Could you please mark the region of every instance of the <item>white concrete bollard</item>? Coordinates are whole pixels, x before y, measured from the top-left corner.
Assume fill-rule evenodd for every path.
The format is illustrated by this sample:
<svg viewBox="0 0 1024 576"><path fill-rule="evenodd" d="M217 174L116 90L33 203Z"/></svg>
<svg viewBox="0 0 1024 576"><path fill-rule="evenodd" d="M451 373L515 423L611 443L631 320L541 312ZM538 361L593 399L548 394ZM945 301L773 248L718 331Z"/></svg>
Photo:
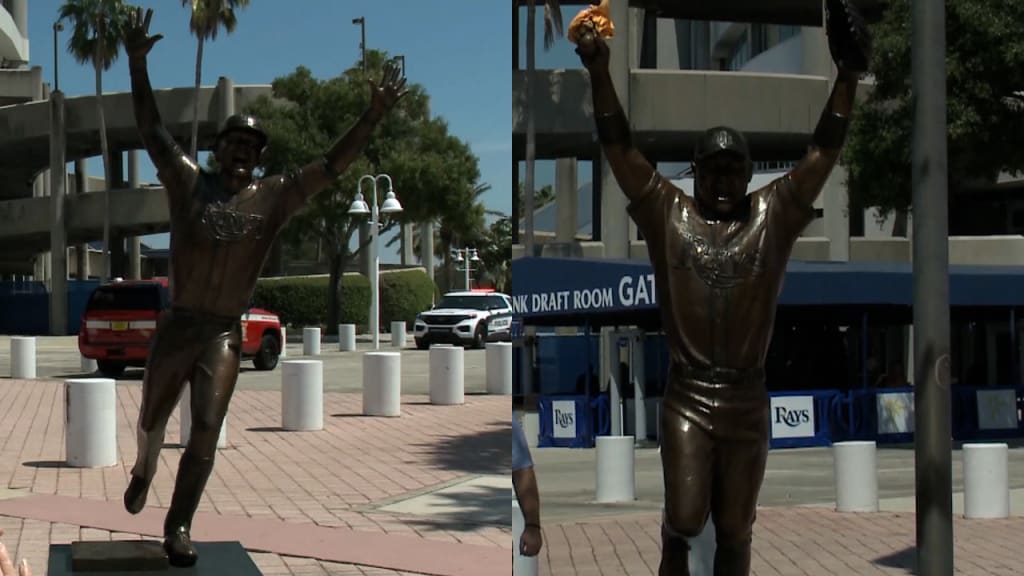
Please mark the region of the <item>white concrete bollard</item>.
<svg viewBox="0 0 1024 576"><path fill-rule="evenodd" d="M1010 510L1010 502L1008 476L1008 445L1004 443L977 443L964 445L962 449L964 488L964 514L966 518L1008 518Z"/></svg>
<svg viewBox="0 0 1024 576"><path fill-rule="evenodd" d="M321 349L321 331L319 327L305 327L303 330L303 356L319 356Z"/></svg>
<svg viewBox="0 0 1024 576"><path fill-rule="evenodd" d="M356 351L356 328L355 324L341 324L338 326L339 342L339 351Z"/></svg>
<svg viewBox="0 0 1024 576"><path fill-rule="evenodd" d="M714 557L716 549L716 538L714 524L712 520L709 516L701 533L694 539L686 541L690 547L690 553L688 559L688 563L690 572L690 576L713 576Z"/></svg>
<svg viewBox="0 0 1024 576"><path fill-rule="evenodd" d="M117 445L117 404L115 380L107 378L65 379L66 423L65 438L66 464L75 467L105 467L119 464Z"/></svg>
<svg viewBox="0 0 1024 576"><path fill-rule="evenodd" d="M280 329L281 333L281 337L282 341L280 355L279 353L279 358L285 358L287 355L287 337L286 328L282 325Z"/></svg>
<svg viewBox="0 0 1024 576"><path fill-rule="evenodd" d="M525 528L525 520L519 507L517 500L513 499L513 520L512 524L513 546L513 576L536 576L538 571L538 558L522 556L519 552L520 546L520 538L522 533Z"/></svg>
<svg viewBox="0 0 1024 576"><path fill-rule="evenodd" d="M635 500L635 471L634 448L635 441L633 436L597 436L596 441L596 502L623 502Z"/></svg>
<svg viewBox="0 0 1024 576"><path fill-rule="evenodd" d="M404 321L393 321L391 324L391 342L393 347L400 348L404 348L406 345L406 325Z"/></svg>
<svg viewBox="0 0 1024 576"><path fill-rule="evenodd" d="M190 384L186 383L179 401L179 442L182 447L186 447L189 441L191 433L191 417ZM226 415L218 436L217 444L217 448L225 448L227 445L227 417Z"/></svg>
<svg viewBox="0 0 1024 576"><path fill-rule="evenodd" d="M488 394L507 395L512 395L512 344L505 342L497 342L486 344L486 390Z"/></svg>
<svg viewBox="0 0 1024 576"><path fill-rule="evenodd" d="M10 341L11 367L11 377L17 379L32 379L36 378L36 337L25 337L13 336Z"/></svg>
<svg viewBox="0 0 1024 576"><path fill-rule="evenodd" d="M367 416L400 416L401 408L401 354L397 352L369 352L363 355L363 414Z"/></svg>
<svg viewBox="0 0 1024 576"><path fill-rule="evenodd" d="M875 512L879 510L876 442L871 441L836 442L833 446L835 488L836 492L836 508L838 512Z"/></svg>
<svg viewBox="0 0 1024 576"><path fill-rule="evenodd" d="M429 394L431 404L440 405L455 405L464 404L464 349L457 346L431 346L429 353L430 374L429 379Z"/></svg>
<svg viewBox="0 0 1024 576"><path fill-rule="evenodd" d="M282 363L282 428L291 431L323 430L323 365L321 360L290 360Z"/></svg>
<svg viewBox="0 0 1024 576"><path fill-rule="evenodd" d="M95 359L87 358L80 355L80 370L84 373L90 374L96 372L98 368L97 363Z"/></svg>
<svg viewBox="0 0 1024 576"><path fill-rule="evenodd" d="M527 412L523 414L522 423L522 428L528 444L529 448L538 448L540 427L539 422L539 414L535 412Z"/></svg>

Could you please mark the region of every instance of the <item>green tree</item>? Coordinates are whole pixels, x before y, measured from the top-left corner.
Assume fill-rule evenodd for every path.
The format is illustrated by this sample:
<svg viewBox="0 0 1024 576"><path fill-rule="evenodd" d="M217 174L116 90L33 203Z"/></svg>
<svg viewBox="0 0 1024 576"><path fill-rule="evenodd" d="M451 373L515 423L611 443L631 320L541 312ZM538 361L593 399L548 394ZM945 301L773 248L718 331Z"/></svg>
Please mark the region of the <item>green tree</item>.
<svg viewBox="0 0 1024 576"><path fill-rule="evenodd" d="M1020 33L1024 15L1024 3L998 0L946 0L946 52L949 191L951 195L973 181L992 182L1000 172L1018 173L1024 166L1024 59L1024 37ZM852 205L877 206L881 215L909 210L911 202L911 157L914 95L911 90L911 13L909 0L893 0L879 23L871 27L875 46L870 69L875 77L874 90L854 114L842 161L848 169Z"/></svg>
<svg viewBox="0 0 1024 576"><path fill-rule="evenodd" d="M193 120L191 138L191 155L195 159L197 152L199 113L199 92L201 84L202 64L204 45L207 40L215 40L221 27L229 34L233 32L237 24L236 9L245 9L248 5L250 0L181 0L183 6L189 6L191 11L190 22L190 29L197 39L197 46L195 70L195 91L193 95Z"/></svg>
<svg viewBox="0 0 1024 576"><path fill-rule="evenodd" d="M472 189L479 177L478 162L467 143L448 133L447 124L443 119L429 117L428 96L420 85L410 84L408 93L382 122L363 152L332 186L312 199L307 207L293 218L281 235L292 247L307 242L322 242L329 265L328 330L333 331L337 326L339 284L345 267L365 246L349 249L353 234L367 221L365 217L347 215L361 175L388 173L404 209L400 214L382 215L381 235L400 223L430 221L467 210L472 204ZM247 106L246 111L260 118L269 136L269 144L263 163L266 174L281 173L314 160L353 124L369 103L368 80L380 77L388 57L383 51L367 50L367 71L358 63L335 78L321 80L313 77L309 69L300 66L294 73L273 81L273 98L264 97ZM378 201L383 201L387 186L382 178L378 187ZM370 185L365 182L363 190L367 202L372 200Z"/></svg>
<svg viewBox="0 0 1024 576"><path fill-rule="evenodd" d="M534 211L538 210L555 200L555 194L552 185L546 185L535 191L533 195L533 201ZM525 186L521 182L516 192L518 196L519 218L523 218L525 214L524 195Z"/></svg>
<svg viewBox="0 0 1024 576"><path fill-rule="evenodd" d="M110 155L107 138L102 96L103 92L102 72L109 69L119 56L124 38L124 29L130 7L121 0L67 0L58 10L58 21L69 21L72 32L67 44L67 50L79 64L91 64L95 71L95 90L101 150L105 175L106 189L104 196L104 209L103 232L104 254L101 281L106 281L110 275L110 216L109 193L112 189Z"/></svg>
<svg viewBox="0 0 1024 576"><path fill-rule="evenodd" d="M511 257L512 235L512 224L510 216L503 216L491 224L478 249L482 265L478 276L490 278L498 291L508 293L511 289Z"/></svg>

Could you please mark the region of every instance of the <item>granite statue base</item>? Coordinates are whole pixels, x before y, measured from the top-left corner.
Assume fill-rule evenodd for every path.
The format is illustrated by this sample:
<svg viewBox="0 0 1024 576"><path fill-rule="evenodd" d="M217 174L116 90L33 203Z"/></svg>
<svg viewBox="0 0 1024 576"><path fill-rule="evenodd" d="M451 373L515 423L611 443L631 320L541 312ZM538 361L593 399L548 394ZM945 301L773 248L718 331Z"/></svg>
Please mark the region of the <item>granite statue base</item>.
<svg viewBox="0 0 1024 576"><path fill-rule="evenodd" d="M50 549L47 576L105 576L205 576L221 575L244 576L263 576L239 542L193 542L199 557L197 564L187 568L178 568L169 565L167 557L159 541L81 541L70 544L51 544Z"/></svg>

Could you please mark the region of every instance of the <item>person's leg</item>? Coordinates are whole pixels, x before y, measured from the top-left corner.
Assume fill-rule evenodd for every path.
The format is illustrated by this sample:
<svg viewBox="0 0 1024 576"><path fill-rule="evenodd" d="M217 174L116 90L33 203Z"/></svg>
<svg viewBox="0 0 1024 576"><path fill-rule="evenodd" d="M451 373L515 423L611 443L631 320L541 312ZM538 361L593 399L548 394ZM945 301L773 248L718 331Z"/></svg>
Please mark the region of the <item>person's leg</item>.
<svg viewBox="0 0 1024 576"><path fill-rule="evenodd" d="M185 323L168 316L162 316L152 343L144 374L141 405L137 427L137 458L132 470L130 483L124 494L124 503L126 510L136 515L144 508L151 482L156 472L160 452L164 439L167 422L178 400L195 358L196 348L191 339Z"/></svg>
<svg viewBox="0 0 1024 576"><path fill-rule="evenodd" d="M240 328L235 326L214 339L204 350L191 376L191 412L192 422L189 442L181 459L171 503L164 524L165 546L171 563L176 566L192 566L197 558L190 539L191 523L214 463L219 432L236 384L240 361Z"/></svg>
<svg viewBox="0 0 1024 576"><path fill-rule="evenodd" d="M709 434L676 411L663 409L661 415L662 458L665 494L665 514L662 526L662 557L658 576L688 576L689 539L696 538L702 531L709 515L712 472L711 460L713 444Z"/></svg>
<svg viewBox="0 0 1024 576"><path fill-rule="evenodd" d="M712 490L712 516L716 533L715 576L747 576L750 572L752 529L756 516L756 506L764 474L768 449L768 439L759 440L719 440L714 455L714 486Z"/></svg>

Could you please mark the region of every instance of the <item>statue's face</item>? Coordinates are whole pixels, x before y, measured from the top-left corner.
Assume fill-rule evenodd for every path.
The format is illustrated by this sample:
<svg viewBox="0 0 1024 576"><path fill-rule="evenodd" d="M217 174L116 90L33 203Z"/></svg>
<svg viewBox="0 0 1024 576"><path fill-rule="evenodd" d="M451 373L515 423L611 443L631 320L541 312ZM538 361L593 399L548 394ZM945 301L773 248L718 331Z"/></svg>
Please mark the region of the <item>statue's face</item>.
<svg viewBox="0 0 1024 576"><path fill-rule="evenodd" d="M696 192L697 200L716 217L727 217L734 213L746 195L749 180L746 161L741 155L724 151L709 156L700 161L696 166Z"/></svg>
<svg viewBox="0 0 1024 576"><path fill-rule="evenodd" d="M237 130L228 133L220 139L215 155L218 163L225 174L240 177L250 177L258 164L262 153L262 141L257 135L241 130Z"/></svg>

